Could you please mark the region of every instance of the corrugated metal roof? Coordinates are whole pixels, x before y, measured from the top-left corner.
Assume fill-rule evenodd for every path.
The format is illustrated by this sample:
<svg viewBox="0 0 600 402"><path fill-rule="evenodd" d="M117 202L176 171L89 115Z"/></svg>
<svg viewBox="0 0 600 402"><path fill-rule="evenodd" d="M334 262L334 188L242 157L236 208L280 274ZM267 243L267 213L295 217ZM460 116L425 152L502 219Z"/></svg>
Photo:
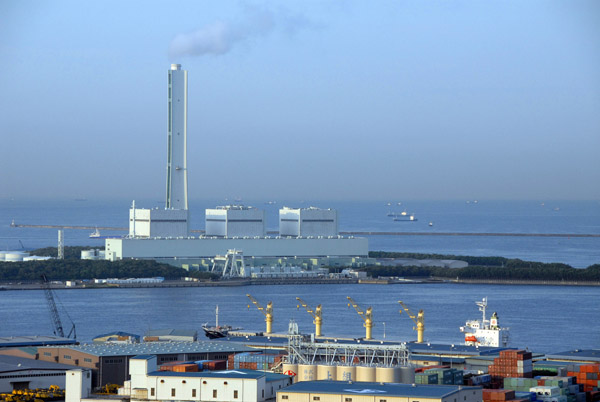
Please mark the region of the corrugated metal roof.
<svg viewBox="0 0 600 402"><path fill-rule="evenodd" d="M193 337L197 336L197 331L193 330L183 329L156 329L152 330L148 330L145 334L144 337L150 337L154 336L158 337L163 336L182 336Z"/></svg>
<svg viewBox="0 0 600 402"><path fill-rule="evenodd" d="M79 367L32 359L6 355L0 355L0 373L34 370L65 370L78 369Z"/></svg>
<svg viewBox="0 0 600 402"><path fill-rule="evenodd" d="M600 362L600 349L576 349L569 351L561 352L554 354L548 354L545 356L549 359L557 360L576 361L587 361Z"/></svg>
<svg viewBox="0 0 600 402"><path fill-rule="evenodd" d="M294 384L277 392L286 393L316 393L369 395L401 397L443 398L458 392L459 386L443 385L400 384L363 382L325 381L307 381ZM462 387L462 389L480 389L480 387Z"/></svg>
<svg viewBox="0 0 600 402"><path fill-rule="evenodd" d="M499 352L511 348L485 347L480 347L457 344L453 345L442 344L414 343L409 343L405 346L413 353L424 354L428 355L435 354L457 354L467 356L480 356L492 354L499 354Z"/></svg>
<svg viewBox="0 0 600 402"><path fill-rule="evenodd" d="M33 346L56 345L74 344L78 342L73 339L59 337L53 336L15 336L13 337L0 337L0 348L7 347Z"/></svg>
<svg viewBox="0 0 600 402"><path fill-rule="evenodd" d="M266 373L261 371L241 369L234 370L213 371L193 372L181 372L159 371L148 373L148 376L161 377L184 377L207 378L252 378L257 379L266 376ZM286 376L280 375L283 377L288 377Z"/></svg>
<svg viewBox="0 0 600 402"><path fill-rule="evenodd" d="M69 346L66 348L96 356L128 356L149 355L172 354L211 353L223 352L226 353L251 351L256 350L237 343L231 343L204 341L199 341L195 342L152 342L133 344L86 344Z"/></svg>

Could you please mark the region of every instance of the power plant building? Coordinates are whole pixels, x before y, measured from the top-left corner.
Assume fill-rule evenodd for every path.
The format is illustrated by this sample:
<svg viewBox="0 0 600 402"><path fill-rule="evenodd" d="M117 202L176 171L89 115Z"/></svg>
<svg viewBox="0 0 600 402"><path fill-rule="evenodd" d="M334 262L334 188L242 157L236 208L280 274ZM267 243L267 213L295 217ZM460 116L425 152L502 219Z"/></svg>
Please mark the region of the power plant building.
<svg viewBox="0 0 600 402"><path fill-rule="evenodd" d="M265 211L253 207L234 205L220 206L213 209L205 209L205 232L206 236L230 237L258 236L262 238L265 234Z"/></svg>
<svg viewBox="0 0 600 402"><path fill-rule="evenodd" d="M181 64L172 64L168 74L168 102L167 153L166 198L165 209L153 209L135 208L135 201L130 209L129 224L129 237L139 238L162 237L184 237L188 235L189 229L187 175L187 71L181 69Z"/></svg>
<svg viewBox="0 0 600 402"><path fill-rule="evenodd" d="M303 237L320 236L338 236L338 226L337 211L333 209L322 209L314 207L304 208L293 208L283 207L279 212L279 231L281 236Z"/></svg>
<svg viewBox="0 0 600 402"><path fill-rule="evenodd" d="M368 239L338 236L338 224L337 211L331 209L307 208L300 209L286 208L280 210L279 227L281 235L272 237L266 236L265 212L256 208L241 206L224 206L205 210L205 236L190 237L189 232L187 161L187 71L181 69L181 65L174 63L168 73L168 96L166 202L164 209L137 208L134 201L129 213L129 235L122 238L108 238L105 242L105 258L112 261L127 258L153 259L177 265L184 259L195 265L195 261L226 254L230 250L235 249L243 252L244 257L288 258L337 257L366 257L368 253Z"/></svg>
<svg viewBox="0 0 600 402"><path fill-rule="evenodd" d="M141 209L134 206L130 208L129 231L129 236L136 238L167 237L187 237L188 233L188 211L175 209Z"/></svg>

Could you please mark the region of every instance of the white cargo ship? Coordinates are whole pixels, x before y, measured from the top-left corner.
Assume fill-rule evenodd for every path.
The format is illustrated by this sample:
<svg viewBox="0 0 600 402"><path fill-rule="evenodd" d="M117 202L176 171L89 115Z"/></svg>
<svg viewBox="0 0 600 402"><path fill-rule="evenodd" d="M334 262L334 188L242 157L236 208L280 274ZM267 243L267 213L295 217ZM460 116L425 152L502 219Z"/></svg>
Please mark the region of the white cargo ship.
<svg viewBox="0 0 600 402"><path fill-rule="evenodd" d="M459 328L465 335L465 345L474 346L507 347L509 340L509 328L504 328L500 327L497 314L495 311L489 320L486 319L487 297L476 303L482 313L482 320L470 320L466 322L465 326Z"/></svg>

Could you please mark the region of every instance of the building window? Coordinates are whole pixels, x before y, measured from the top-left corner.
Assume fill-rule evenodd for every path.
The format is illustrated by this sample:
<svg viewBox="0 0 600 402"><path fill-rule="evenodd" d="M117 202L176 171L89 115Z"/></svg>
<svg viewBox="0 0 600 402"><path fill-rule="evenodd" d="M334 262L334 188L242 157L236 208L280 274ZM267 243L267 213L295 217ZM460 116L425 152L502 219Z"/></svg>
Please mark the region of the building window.
<svg viewBox="0 0 600 402"><path fill-rule="evenodd" d="M281 399L287 400L288 399L288 395L282 395Z"/></svg>
<svg viewBox="0 0 600 402"><path fill-rule="evenodd" d="M264 393L265 393L263 388L262 393L262 398L264 398Z"/></svg>
<svg viewBox="0 0 600 402"><path fill-rule="evenodd" d="M70 360L71 358L71 356L69 355L63 355L64 359L66 359Z"/></svg>
<svg viewBox="0 0 600 402"><path fill-rule="evenodd" d="M380 399L380 402L386 402L386 400L384 399Z"/></svg>
<svg viewBox="0 0 600 402"><path fill-rule="evenodd" d="M196 389L192 389L192 397L195 398L196 396Z"/></svg>
<svg viewBox="0 0 600 402"><path fill-rule="evenodd" d="M352 402L352 398L345 398L345 402Z"/></svg>
<svg viewBox="0 0 600 402"><path fill-rule="evenodd" d="M177 389L173 388L171 390L171 396L174 397L176 396L176 390Z"/></svg>
<svg viewBox="0 0 600 402"><path fill-rule="evenodd" d="M88 358L84 358L84 362L88 363L92 363L92 359Z"/></svg>
<svg viewBox="0 0 600 402"><path fill-rule="evenodd" d="M320 399L320 397L316 396L314 396L313 399L315 401L319 401Z"/></svg>
<svg viewBox="0 0 600 402"><path fill-rule="evenodd" d="M51 353L49 352L44 352L44 354L43 352L44 356L51 356Z"/></svg>
<svg viewBox="0 0 600 402"><path fill-rule="evenodd" d="M233 398L236 399L238 398L238 391L236 390L234 390L233 394Z"/></svg>
<svg viewBox="0 0 600 402"><path fill-rule="evenodd" d="M151 388L150 394L152 395L150 396L155 396L155 388Z"/></svg>
<svg viewBox="0 0 600 402"><path fill-rule="evenodd" d="M217 390L215 389L213 389L213 398L217 398Z"/></svg>

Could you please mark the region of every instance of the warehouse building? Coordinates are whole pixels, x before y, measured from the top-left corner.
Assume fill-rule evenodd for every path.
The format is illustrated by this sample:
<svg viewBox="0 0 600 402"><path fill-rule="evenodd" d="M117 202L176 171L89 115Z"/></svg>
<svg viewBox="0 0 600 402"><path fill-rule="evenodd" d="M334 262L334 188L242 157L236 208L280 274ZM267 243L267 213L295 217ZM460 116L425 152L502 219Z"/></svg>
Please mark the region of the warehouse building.
<svg viewBox="0 0 600 402"><path fill-rule="evenodd" d="M129 378L129 360L133 357L143 354L157 355L157 364L161 364L176 361L219 360L226 360L232 354L256 350L237 343L199 341L197 342L155 342L132 344L89 344L60 347L48 347L28 348L26 355L22 349L16 349L1 351L0 354L22 356L49 362L71 365L92 370L92 383L95 388L109 383L122 384Z"/></svg>
<svg viewBox="0 0 600 402"><path fill-rule="evenodd" d="M65 372L74 368L74 366L29 359L22 357L4 355L0 355L0 393L11 393L13 390L42 388L46 389L53 385L57 385L63 389L65 386Z"/></svg>
<svg viewBox="0 0 600 402"><path fill-rule="evenodd" d="M482 402L482 387L471 387L459 386L383 383L352 382L342 381L307 381L294 384L277 393L277 402L403 402Z"/></svg>

